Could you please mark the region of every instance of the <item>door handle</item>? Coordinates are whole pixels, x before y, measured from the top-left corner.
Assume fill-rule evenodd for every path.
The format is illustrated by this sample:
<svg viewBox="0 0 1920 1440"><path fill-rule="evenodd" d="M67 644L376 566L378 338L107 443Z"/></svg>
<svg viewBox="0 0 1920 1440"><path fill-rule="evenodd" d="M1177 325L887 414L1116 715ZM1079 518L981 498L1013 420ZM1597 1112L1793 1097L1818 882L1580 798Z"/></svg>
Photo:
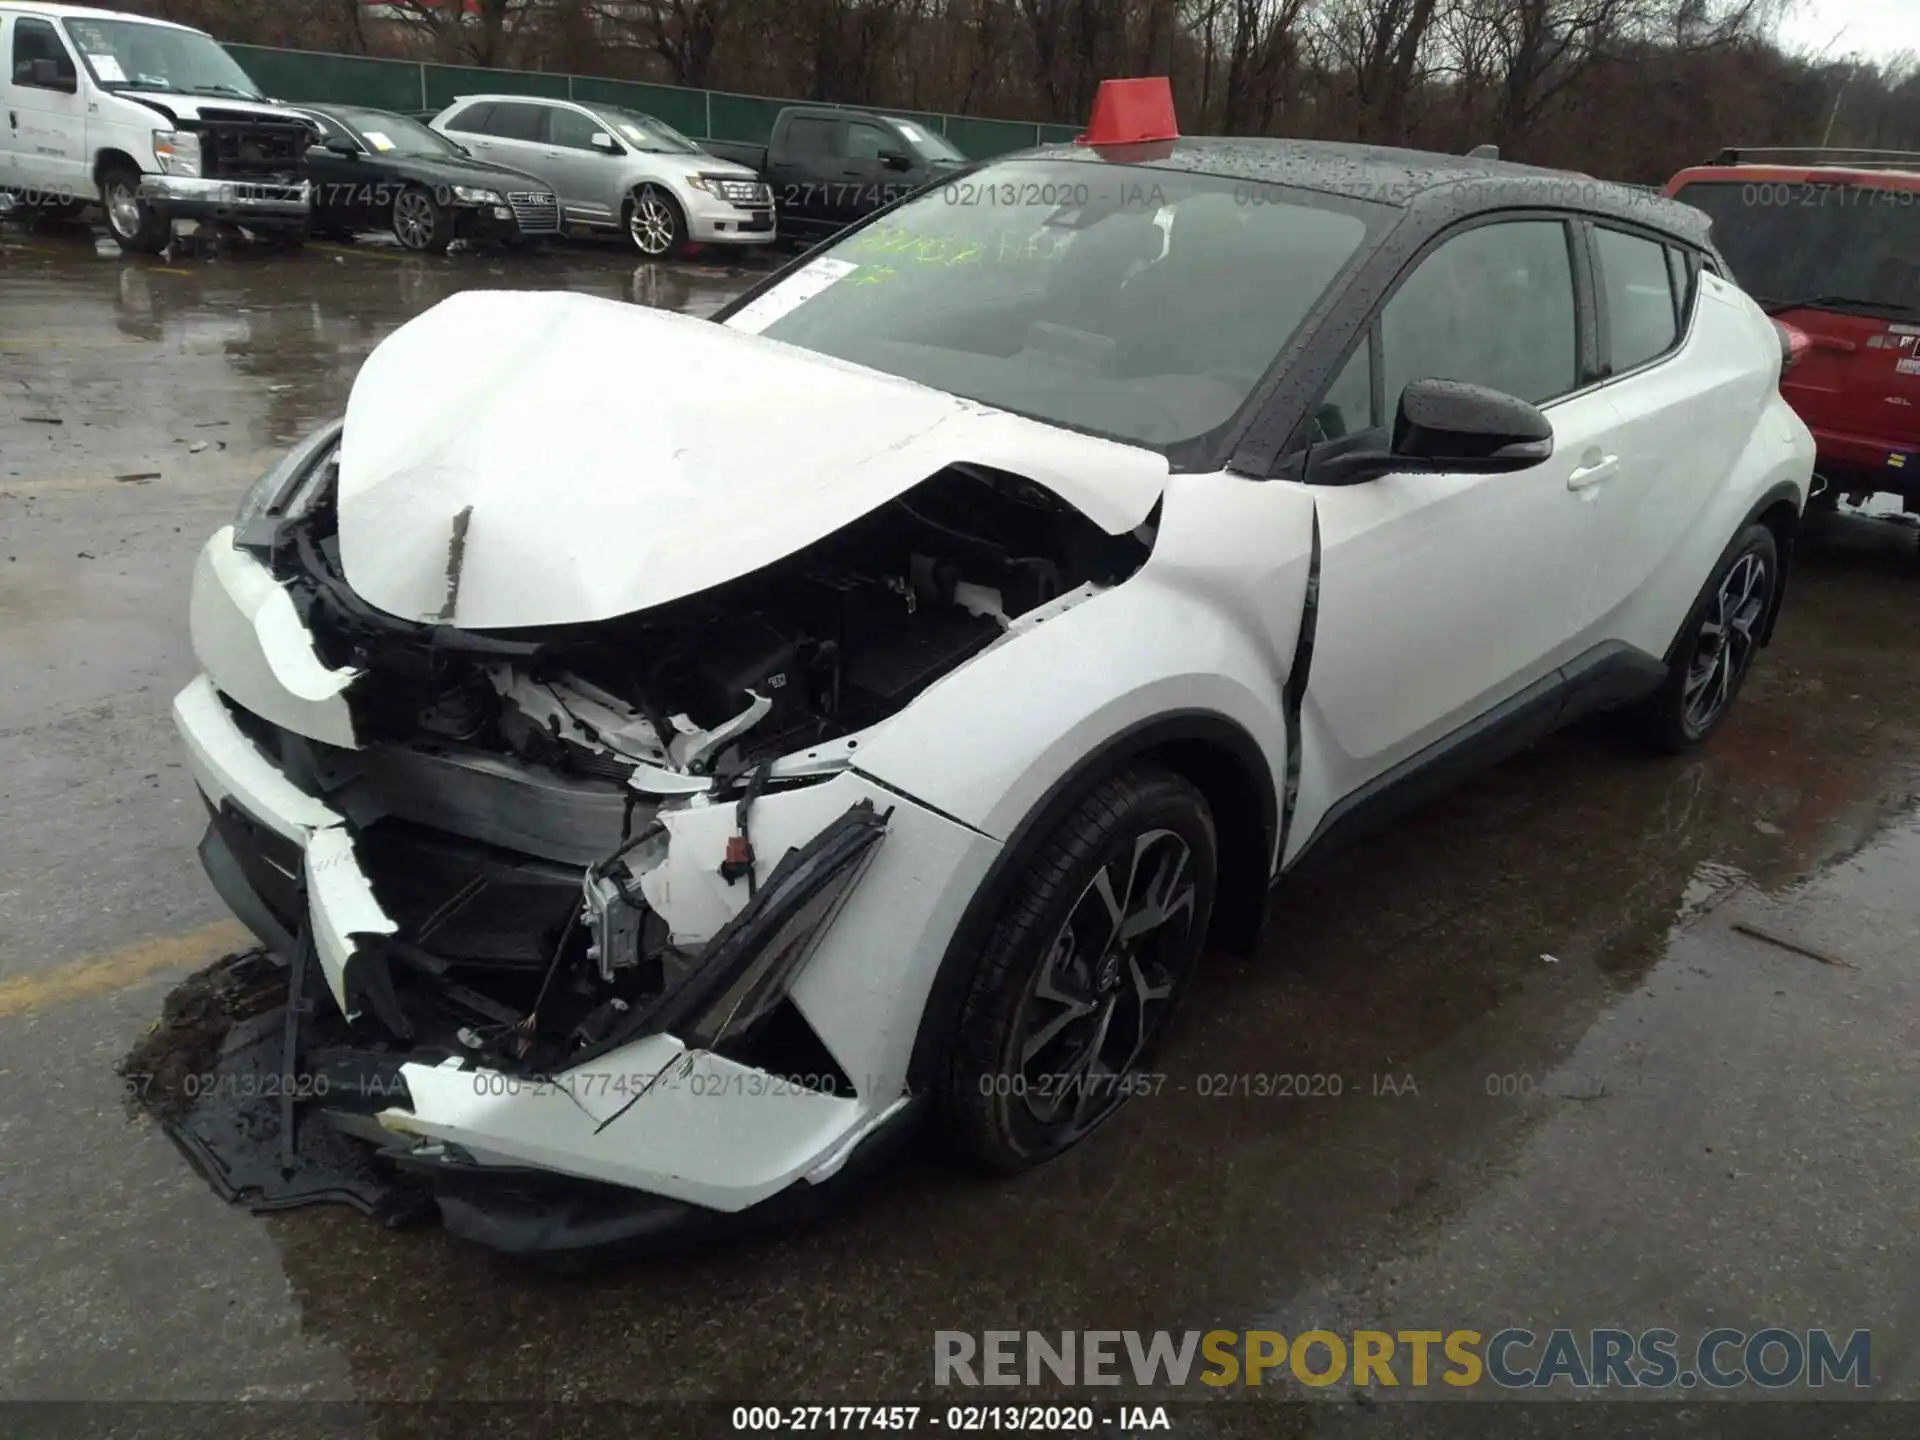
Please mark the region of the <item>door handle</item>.
<svg viewBox="0 0 1920 1440"><path fill-rule="evenodd" d="M1600 485L1615 475L1619 468L1619 457L1609 455L1593 464L1576 468L1568 475L1567 488L1571 491L1581 491Z"/></svg>

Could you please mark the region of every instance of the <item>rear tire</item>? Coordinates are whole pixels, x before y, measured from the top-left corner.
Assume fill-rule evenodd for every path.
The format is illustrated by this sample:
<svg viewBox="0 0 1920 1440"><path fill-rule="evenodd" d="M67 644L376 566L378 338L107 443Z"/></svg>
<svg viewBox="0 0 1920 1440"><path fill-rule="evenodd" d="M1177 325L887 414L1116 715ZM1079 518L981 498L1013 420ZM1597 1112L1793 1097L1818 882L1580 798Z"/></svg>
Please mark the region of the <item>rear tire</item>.
<svg viewBox="0 0 1920 1440"><path fill-rule="evenodd" d="M156 255L167 249L173 238L172 222L158 213L146 198L140 194L141 174L130 166L119 165L108 168L101 176L101 207L110 233L123 252Z"/></svg>
<svg viewBox="0 0 1920 1440"><path fill-rule="evenodd" d="M1770 529L1756 522L1742 531L1717 564L1681 631L1666 680L1633 713L1639 731L1657 749L1676 754L1697 747L1722 723L1733 704L1757 654L1781 578L1777 543Z"/></svg>
<svg viewBox="0 0 1920 1440"><path fill-rule="evenodd" d="M1036 1166L1072 1147L1148 1087L1144 1073L1193 972L1205 938L1217 887L1217 834L1206 800L1184 776L1144 763L1095 785L1047 836L995 918L962 1004L940 1084L947 1127L962 1148L987 1168L1009 1173Z"/></svg>

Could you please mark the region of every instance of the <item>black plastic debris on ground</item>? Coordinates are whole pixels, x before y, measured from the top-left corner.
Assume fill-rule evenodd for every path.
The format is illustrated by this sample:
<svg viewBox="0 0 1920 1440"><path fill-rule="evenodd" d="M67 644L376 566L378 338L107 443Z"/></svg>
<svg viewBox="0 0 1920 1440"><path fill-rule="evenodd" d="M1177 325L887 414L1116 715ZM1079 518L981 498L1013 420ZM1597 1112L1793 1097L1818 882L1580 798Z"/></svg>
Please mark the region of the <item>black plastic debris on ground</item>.
<svg viewBox="0 0 1920 1440"><path fill-rule="evenodd" d="M163 1018L119 1066L134 1105L157 1120L180 1151L220 1196L257 1214L323 1203L348 1204L389 1227L408 1224L436 1213L430 1195L399 1177L368 1142L340 1133L315 1101L317 1088L282 1064L287 1005L285 968L262 951L233 955L187 979L169 998ZM295 1142L289 1165L280 1146L284 1096L290 1087L294 1093Z"/></svg>

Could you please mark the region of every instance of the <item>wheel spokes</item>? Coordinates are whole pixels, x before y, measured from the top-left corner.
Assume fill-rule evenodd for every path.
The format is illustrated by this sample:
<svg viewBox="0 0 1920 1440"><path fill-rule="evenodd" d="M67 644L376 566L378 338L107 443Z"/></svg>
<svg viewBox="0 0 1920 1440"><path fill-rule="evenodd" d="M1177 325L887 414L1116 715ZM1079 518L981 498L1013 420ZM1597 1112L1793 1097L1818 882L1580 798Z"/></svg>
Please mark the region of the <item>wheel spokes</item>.
<svg viewBox="0 0 1920 1440"><path fill-rule="evenodd" d="M1096 1007L1080 978L1062 975L1061 968L1073 960L1071 931L1063 930L1043 965L1035 990L1035 999L1059 1005L1059 1012L1039 1027L1021 1048L1020 1069L1024 1075L1033 1059L1075 1022L1092 1013Z"/></svg>
<svg viewBox="0 0 1920 1440"><path fill-rule="evenodd" d="M1162 943L1185 948L1197 909L1198 885L1190 873L1191 850L1173 831L1158 829L1140 835L1092 874L1041 964L1024 1007L1017 1056L1027 1110L1038 1123L1090 1127L1126 1098L1125 1080L1144 1056L1176 987L1177 959L1159 950Z"/></svg>
<svg viewBox="0 0 1920 1440"><path fill-rule="evenodd" d="M1160 855L1158 867L1136 906L1120 926L1119 939L1123 942L1135 940L1161 928L1177 917L1183 916L1191 923L1196 887L1190 880L1182 885L1190 852L1172 833L1163 831L1154 836L1143 837L1135 857L1135 870L1137 874L1142 850L1161 837L1173 843L1159 845Z"/></svg>
<svg viewBox="0 0 1920 1440"><path fill-rule="evenodd" d="M1685 718L1696 729L1704 729L1730 701L1735 686L1751 659L1756 643L1756 627L1764 615L1771 588L1766 564L1757 553L1747 553L1733 564L1715 593L1712 617L1702 621L1694 659L1682 691Z"/></svg>

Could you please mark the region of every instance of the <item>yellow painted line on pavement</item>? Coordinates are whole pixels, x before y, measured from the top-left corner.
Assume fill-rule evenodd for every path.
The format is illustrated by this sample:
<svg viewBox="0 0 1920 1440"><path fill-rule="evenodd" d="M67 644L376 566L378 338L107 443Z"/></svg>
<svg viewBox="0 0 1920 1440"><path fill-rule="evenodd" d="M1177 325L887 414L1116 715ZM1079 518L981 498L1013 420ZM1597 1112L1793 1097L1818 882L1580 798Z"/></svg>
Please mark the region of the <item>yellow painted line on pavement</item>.
<svg viewBox="0 0 1920 1440"><path fill-rule="evenodd" d="M353 257L367 257L393 261L401 261L410 257L404 253L391 253L375 248L345 247L310 243L307 248L322 253Z"/></svg>
<svg viewBox="0 0 1920 1440"><path fill-rule="evenodd" d="M20 337L0 337L0 350L36 348L103 348L155 344L156 340L130 336L81 338L53 336L24 336Z"/></svg>
<svg viewBox="0 0 1920 1440"><path fill-rule="evenodd" d="M179 276L191 277L195 272L188 270L156 266L146 267L157 273Z"/></svg>
<svg viewBox="0 0 1920 1440"><path fill-rule="evenodd" d="M0 981L0 1018L16 1016L92 996L118 992L165 970L200 968L233 951L256 943L250 931L235 920L222 920L176 936L155 939L73 960L44 971Z"/></svg>
<svg viewBox="0 0 1920 1440"><path fill-rule="evenodd" d="M78 476L14 481L0 483L0 497L43 493L51 491L81 491L136 487L143 484L153 484L153 478L138 480L122 480L114 477Z"/></svg>

